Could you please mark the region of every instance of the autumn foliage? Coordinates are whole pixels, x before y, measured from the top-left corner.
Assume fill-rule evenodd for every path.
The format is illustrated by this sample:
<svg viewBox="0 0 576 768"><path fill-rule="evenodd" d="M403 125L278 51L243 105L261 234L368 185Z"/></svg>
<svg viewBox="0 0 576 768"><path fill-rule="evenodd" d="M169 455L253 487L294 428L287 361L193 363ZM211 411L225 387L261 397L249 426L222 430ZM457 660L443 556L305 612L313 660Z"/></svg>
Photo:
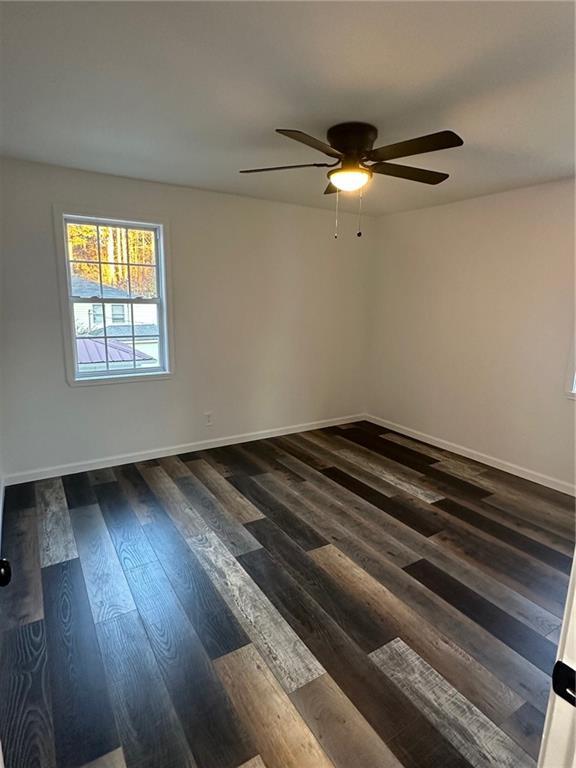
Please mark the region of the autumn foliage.
<svg viewBox="0 0 576 768"><path fill-rule="evenodd" d="M157 293L156 261L154 232L150 230L76 223L69 222L67 226L68 255L71 262L72 273L97 283L102 282L104 297L107 286L124 291L134 297L155 297Z"/></svg>

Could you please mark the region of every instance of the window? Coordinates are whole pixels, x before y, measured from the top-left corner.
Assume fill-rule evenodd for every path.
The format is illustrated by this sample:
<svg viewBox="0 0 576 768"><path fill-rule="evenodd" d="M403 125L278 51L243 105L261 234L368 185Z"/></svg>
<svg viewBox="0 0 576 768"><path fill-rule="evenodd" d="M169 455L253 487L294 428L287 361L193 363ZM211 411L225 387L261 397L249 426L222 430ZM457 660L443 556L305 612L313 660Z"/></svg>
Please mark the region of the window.
<svg viewBox="0 0 576 768"><path fill-rule="evenodd" d="M125 310L124 305L113 304L111 307L111 315L113 323L125 323Z"/></svg>
<svg viewBox="0 0 576 768"><path fill-rule="evenodd" d="M91 327L102 326L104 321L103 318L103 306L95 303L92 307L91 324L90 322Z"/></svg>
<svg viewBox="0 0 576 768"><path fill-rule="evenodd" d="M69 377L74 383L163 375L169 373L166 316L165 272L162 225L157 225L65 215L63 219L66 273L68 327L65 334L69 342Z"/></svg>

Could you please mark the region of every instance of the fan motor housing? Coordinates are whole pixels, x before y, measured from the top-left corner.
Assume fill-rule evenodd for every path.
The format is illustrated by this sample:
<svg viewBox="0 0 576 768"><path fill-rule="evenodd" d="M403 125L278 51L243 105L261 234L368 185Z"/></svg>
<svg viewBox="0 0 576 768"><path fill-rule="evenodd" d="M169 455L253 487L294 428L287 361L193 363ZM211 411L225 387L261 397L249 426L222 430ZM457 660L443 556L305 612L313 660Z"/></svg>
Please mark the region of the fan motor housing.
<svg viewBox="0 0 576 768"><path fill-rule="evenodd" d="M336 125L330 128L327 132L327 139L330 146L348 156L361 157L372 149L378 134L376 127L370 124L359 122L349 122Z"/></svg>

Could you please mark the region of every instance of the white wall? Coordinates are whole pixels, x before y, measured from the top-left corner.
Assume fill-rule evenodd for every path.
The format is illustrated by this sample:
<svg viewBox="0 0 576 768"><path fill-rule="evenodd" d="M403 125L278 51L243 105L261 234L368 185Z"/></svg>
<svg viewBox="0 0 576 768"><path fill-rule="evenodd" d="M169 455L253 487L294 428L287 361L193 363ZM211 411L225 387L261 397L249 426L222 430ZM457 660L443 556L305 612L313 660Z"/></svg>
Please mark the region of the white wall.
<svg viewBox="0 0 576 768"><path fill-rule="evenodd" d="M374 255L371 276L371 330L367 402L368 413L385 420L514 465L566 490L574 481L574 401L565 396L566 370L574 330L574 197L572 181L540 185L443 206L388 216L379 221L379 246Z"/></svg>
<svg viewBox="0 0 576 768"><path fill-rule="evenodd" d="M5 442L11 446L4 471L14 480L26 473L78 462L94 462L111 456L157 450L204 440L345 417L361 410L364 369L366 305L365 298L366 261L376 223L366 219L363 239L355 238L355 218L344 216L341 239L333 239L333 214L324 211L11 160L4 161L5 334L6 342L2 360L5 370ZM52 214L52 204L71 204L119 216L161 217L170 221L176 370L172 380L79 387L68 387L65 378ZM214 426L204 426L204 412L213 411Z"/></svg>
<svg viewBox="0 0 576 768"><path fill-rule="evenodd" d="M355 217L344 217L345 236L333 241L333 214L318 210L17 161L4 162L4 251L5 261L3 383L4 472L13 481L78 462L104 463L114 456L156 452L187 444L345 417L363 412L567 491L574 476L574 401L565 396L566 371L573 330L573 190L571 182L552 183L365 222L365 238L355 238ZM172 380L70 388L65 379L55 261L52 209L54 203L86 207L120 216L157 217L170 220L175 319L176 371ZM214 427L204 425L204 412L213 411Z"/></svg>

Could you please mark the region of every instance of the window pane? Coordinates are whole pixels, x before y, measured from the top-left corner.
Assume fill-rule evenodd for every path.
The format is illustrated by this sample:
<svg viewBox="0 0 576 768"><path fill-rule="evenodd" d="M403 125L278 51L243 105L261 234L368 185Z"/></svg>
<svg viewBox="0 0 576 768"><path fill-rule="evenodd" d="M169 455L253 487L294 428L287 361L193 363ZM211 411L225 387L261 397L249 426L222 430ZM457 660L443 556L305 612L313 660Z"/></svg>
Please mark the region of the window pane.
<svg viewBox="0 0 576 768"><path fill-rule="evenodd" d="M135 360L136 368L160 367L159 344L159 338L149 338L139 337L135 339Z"/></svg>
<svg viewBox="0 0 576 768"><path fill-rule="evenodd" d="M134 340L131 338L107 338L107 357L110 369L117 369L134 368Z"/></svg>
<svg viewBox="0 0 576 768"><path fill-rule="evenodd" d="M128 259L131 263L142 264L156 264L155 245L155 235L153 231L147 230L129 229L127 233L128 241Z"/></svg>
<svg viewBox="0 0 576 768"><path fill-rule="evenodd" d="M100 226L99 230L100 234L100 258L102 262L119 263L127 263L127 250L126 229L123 227Z"/></svg>
<svg viewBox="0 0 576 768"><path fill-rule="evenodd" d="M72 262L69 264L70 270L70 288L72 296L86 298L101 297L100 276L100 269L98 263L90 263Z"/></svg>
<svg viewBox="0 0 576 768"><path fill-rule="evenodd" d="M103 334L104 314L104 308L102 304L79 303L74 303L73 307L74 319L75 333L77 337L92 336L97 336Z"/></svg>
<svg viewBox="0 0 576 768"><path fill-rule="evenodd" d="M93 338L83 337L76 339L76 354L78 369L82 371L95 370L106 370L106 346L104 337Z"/></svg>
<svg viewBox="0 0 576 768"><path fill-rule="evenodd" d="M107 336L123 336L130 337L133 335L131 319L131 309L130 305L105 304L106 330Z"/></svg>
<svg viewBox="0 0 576 768"><path fill-rule="evenodd" d="M92 261L98 261L98 253L97 226L90 224L67 223L66 227L67 231L68 253L69 260Z"/></svg>
<svg viewBox="0 0 576 768"><path fill-rule="evenodd" d="M130 278L131 294L133 297L152 298L157 298L157 286L156 282L157 276L157 272L155 267L150 267L130 266Z"/></svg>
<svg viewBox="0 0 576 768"><path fill-rule="evenodd" d="M102 263L101 267L102 271L102 282L103 296L106 298L116 298L120 299L129 297L128 288L128 268L126 264L106 263Z"/></svg>
<svg viewBox="0 0 576 768"><path fill-rule="evenodd" d="M134 336L159 336L158 313L158 309L157 305L144 303L142 304L136 303L132 305L134 324Z"/></svg>
<svg viewBox="0 0 576 768"><path fill-rule="evenodd" d="M121 304L110 305L111 309L112 322L116 322L121 323L125 322L126 316L126 307Z"/></svg>

